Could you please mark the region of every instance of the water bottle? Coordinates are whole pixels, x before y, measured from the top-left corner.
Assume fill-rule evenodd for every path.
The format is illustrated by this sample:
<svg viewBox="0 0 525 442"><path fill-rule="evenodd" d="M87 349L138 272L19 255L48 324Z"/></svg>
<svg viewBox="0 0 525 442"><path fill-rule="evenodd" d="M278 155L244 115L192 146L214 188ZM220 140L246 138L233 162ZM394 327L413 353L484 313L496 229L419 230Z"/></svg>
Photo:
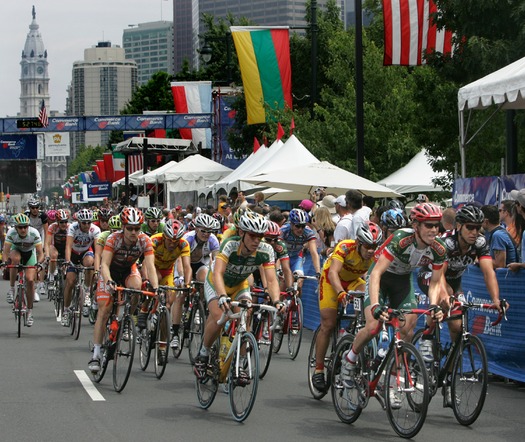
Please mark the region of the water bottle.
<svg viewBox="0 0 525 442"><path fill-rule="evenodd" d="M118 329L118 323L116 319L115 319L111 322L110 327L110 331L109 338L111 341L115 341Z"/></svg>
<svg viewBox="0 0 525 442"><path fill-rule="evenodd" d="M378 350L376 355L370 366L370 367L374 372L377 371L388 351L389 344L389 340L387 331L383 329L380 334L378 342Z"/></svg>

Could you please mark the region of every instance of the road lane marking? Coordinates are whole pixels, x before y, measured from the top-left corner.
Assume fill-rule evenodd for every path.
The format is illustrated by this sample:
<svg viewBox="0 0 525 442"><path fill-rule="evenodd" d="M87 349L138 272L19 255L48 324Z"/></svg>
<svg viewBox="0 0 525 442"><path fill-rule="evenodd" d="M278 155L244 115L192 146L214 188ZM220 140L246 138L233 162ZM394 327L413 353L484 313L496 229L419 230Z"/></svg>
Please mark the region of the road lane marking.
<svg viewBox="0 0 525 442"><path fill-rule="evenodd" d="M96 388L89 377L84 370L73 370L79 380L81 384L84 388L93 401L105 401L105 398L101 394Z"/></svg>

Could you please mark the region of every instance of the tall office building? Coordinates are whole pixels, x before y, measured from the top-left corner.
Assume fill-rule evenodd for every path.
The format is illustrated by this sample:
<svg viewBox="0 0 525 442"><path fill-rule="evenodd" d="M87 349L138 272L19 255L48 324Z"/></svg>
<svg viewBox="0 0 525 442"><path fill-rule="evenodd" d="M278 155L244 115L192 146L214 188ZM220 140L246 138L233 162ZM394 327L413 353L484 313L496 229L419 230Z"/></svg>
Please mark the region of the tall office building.
<svg viewBox="0 0 525 442"><path fill-rule="evenodd" d="M118 46L112 46L110 42L100 42L94 47L84 50L84 60L74 62L72 73L72 82L69 89L68 106L66 111L68 115L83 116L96 115L105 116L118 115L130 99L137 86L137 65L135 61L126 59L124 49ZM91 131L72 133L72 157L74 158L79 147L83 145L90 146L106 145L109 141L110 131L99 132Z"/></svg>
<svg viewBox="0 0 525 442"><path fill-rule="evenodd" d="M184 59L188 60L193 67L198 67L198 56L199 40L198 35L206 32L199 20L203 13L211 14L216 18L224 18L230 13L236 17L246 17L259 26L306 26L306 0L253 0L249 1L243 0L173 0L175 60L175 73L180 70ZM328 0L317 0L318 8L324 7ZM340 0L343 9L345 4L344 0ZM342 18L344 13L342 10Z"/></svg>
<svg viewBox="0 0 525 442"><path fill-rule="evenodd" d="M123 47L125 51L125 58L129 60L134 60L137 64L137 78L139 86L147 83L153 74L160 71L166 72L172 75L174 74L173 23L168 21L157 21L155 22L143 23L136 25L130 25L130 28L123 31Z"/></svg>

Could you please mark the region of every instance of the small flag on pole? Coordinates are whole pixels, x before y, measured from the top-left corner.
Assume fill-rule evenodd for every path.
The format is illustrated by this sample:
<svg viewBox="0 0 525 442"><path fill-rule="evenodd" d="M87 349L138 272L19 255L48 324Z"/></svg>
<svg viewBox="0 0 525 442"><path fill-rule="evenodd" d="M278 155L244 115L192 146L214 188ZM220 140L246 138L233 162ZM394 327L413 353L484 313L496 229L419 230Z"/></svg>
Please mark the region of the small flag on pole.
<svg viewBox="0 0 525 442"><path fill-rule="evenodd" d="M257 152L257 150L261 147L259 142L257 138L258 137L254 137L253 152L253 153Z"/></svg>
<svg viewBox="0 0 525 442"><path fill-rule="evenodd" d="M49 124L47 112L44 99L42 100L38 118L43 127L47 127Z"/></svg>
<svg viewBox="0 0 525 442"><path fill-rule="evenodd" d="M283 128L282 127L281 123L279 121L278 125L277 136L277 140L281 140L285 133Z"/></svg>
<svg viewBox="0 0 525 442"><path fill-rule="evenodd" d="M290 126L290 130L289 135L292 136L293 134L294 128L295 130L295 124L293 116L291 122Z"/></svg>

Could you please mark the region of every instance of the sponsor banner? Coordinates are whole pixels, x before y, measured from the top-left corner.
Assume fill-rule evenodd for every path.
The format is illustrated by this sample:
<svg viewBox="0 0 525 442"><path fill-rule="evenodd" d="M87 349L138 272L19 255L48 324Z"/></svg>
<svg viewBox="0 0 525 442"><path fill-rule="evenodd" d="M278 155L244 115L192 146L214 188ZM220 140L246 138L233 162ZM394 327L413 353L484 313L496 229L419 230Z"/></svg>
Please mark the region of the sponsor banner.
<svg viewBox="0 0 525 442"><path fill-rule="evenodd" d="M70 137L68 132L61 133L48 133L44 134L45 144L45 157L56 156L70 156Z"/></svg>
<svg viewBox="0 0 525 442"><path fill-rule="evenodd" d="M452 203L453 207L457 208L469 203L478 203L482 205L498 205L502 200L509 199L509 194L512 190L525 188L525 174L516 174L498 177L496 176L485 177L465 178L456 179L453 186Z"/></svg>
<svg viewBox="0 0 525 442"><path fill-rule="evenodd" d="M84 200L88 200L92 201L111 197L111 183L107 182L97 182L93 183L88 183L83 185L83 192Z"/></svg>
<svg viewBox="0 0 525 442"><path fill-rule="evenodd" d="M125 116L102 116L100 117L90 117L86 118L86 130L91 131L118 130L125 130Z"/></svg>
<svg viewBox="0 0 525 442"><path fill-rule="evenodd" d="M32 160L37 159L37 135L0 135L0 160Z"/></svg>
<svg viewBox="0 0 525 442"><path fill-rule="evenodd" d="M236 112L233 107L236 97L230 96L223 96L217 95L214 99L215 116L215 120L217 128L217 132L218 136L214 138L214 144L212 147L212 159L232 169L236 168L243 162L246 157L246 155L240 158L231 149L227 139L227 135L229 131L234 125Z"/></svg>
<svg viewBox="0 0 525 442"><path fill-rule="evenodd" d="M212 125L212 113L204 114L174 114L166 116L166 129L194 128L210 128Z"/></svg>

